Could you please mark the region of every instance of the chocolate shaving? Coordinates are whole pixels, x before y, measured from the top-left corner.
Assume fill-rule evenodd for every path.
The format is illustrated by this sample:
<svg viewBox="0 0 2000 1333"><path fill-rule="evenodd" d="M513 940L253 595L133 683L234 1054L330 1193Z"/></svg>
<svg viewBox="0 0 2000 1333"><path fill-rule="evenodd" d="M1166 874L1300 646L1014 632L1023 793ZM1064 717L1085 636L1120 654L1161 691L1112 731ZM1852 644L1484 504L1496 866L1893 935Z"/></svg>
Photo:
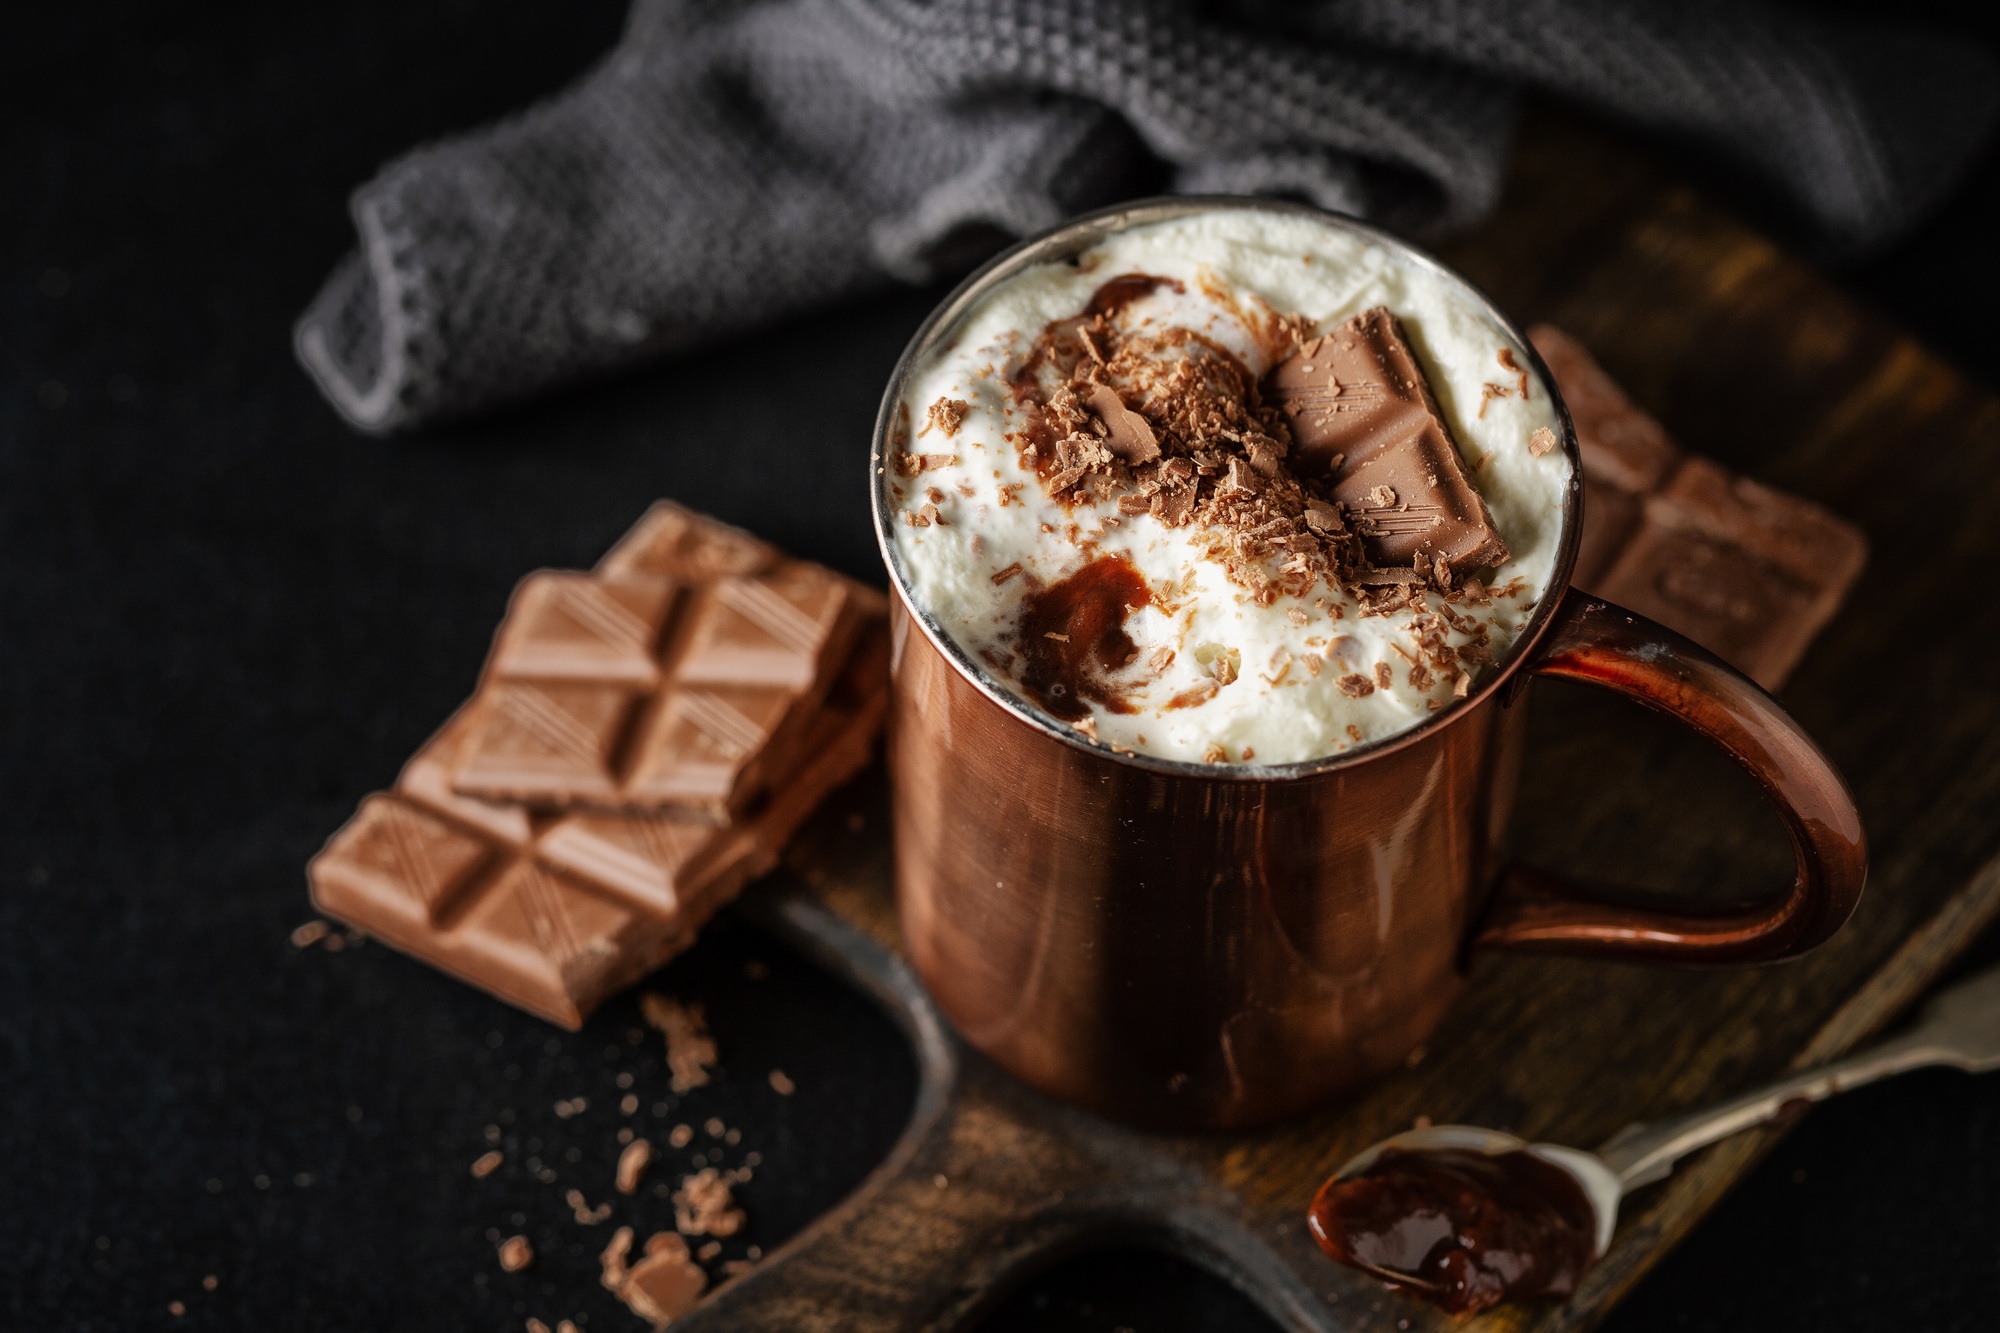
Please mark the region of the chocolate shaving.
<svg viewBox="0 0 2000 1333"><path fill-rule="evenodd" d="M1103 384L1091 385L1084 399L1106 427L1106 446L1112 454L1127 464L1135 466L1153 461L1162 455L1151 425L1144 416L1126 406L1115 390Z"/></svg>
<svg viewBox="0 0 2000 1333"><path fill-rule="evenodd" d="M615 1186L619 1194L629 1195L635 1193L655 1158L656 1150L648 1139L635 1139L621 1152L616 1169Z"/></svg>
<svg viewBox="0 0 2000 1333"><path fill-rule="evenodd" d="M671 1088L680 1094L710 1082L708 1069L718 1063L717 1047L707 1031L702 1007L698 1004L688 1004L648 991L641 996L641 1011L646 1022L665 1035L667 1061L671 1071Z"/></svg>
<svg viewBox="0 0 2000 1333"><path fill-rule="evenodd" d="M926 434L935 427L947 438L956 435L970 409L970 404L963 400L941 398L929 406L925 427L918 435Z"/></svg>
<svg viewBox="0 0 2000 1333"><path fill-rule="evenodd" d="M740 1231L748 1220L733 1199L729 1180L715 1167L707 1167L685 1178L673 1195L677 1226L682 1233L693 1235L731 1236Z"/></svg>
<svg viewBox="0 0 2000 1333"><path fill-rule="evenodd" d="M579 1189L571 1188L565 1192L565 1202L571 1207L574 1219L580 1225L594 1225L608 1218L612 1210L612 1206L608 1202L593 1208Z"/></svg>

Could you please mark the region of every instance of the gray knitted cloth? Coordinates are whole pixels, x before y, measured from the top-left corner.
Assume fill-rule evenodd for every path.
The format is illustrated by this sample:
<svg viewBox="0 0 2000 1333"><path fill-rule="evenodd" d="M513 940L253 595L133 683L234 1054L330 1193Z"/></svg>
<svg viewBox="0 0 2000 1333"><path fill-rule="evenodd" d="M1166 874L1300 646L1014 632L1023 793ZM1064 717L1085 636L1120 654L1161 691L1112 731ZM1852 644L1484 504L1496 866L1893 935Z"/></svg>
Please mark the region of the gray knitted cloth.
<svg viewBox="0 0 2000 1333"><path fill-rule="evenodd" d="M1471 223L1494 204L1518 88L1540 87L1702 151L1788 207L1824 247L1858 249L1903 229L1949 187L1996 116L1996 68L1983 53L1905 32L1827 25L1738 0L635 0L621 44L574 88L499 125L412 151L353 196L359 249L337 268L296 328L297 354L339 412L369 433L401 430L698 345L890 281L929 278L1082 209L1151 190L1288 194L1422 234Z"/></svg>

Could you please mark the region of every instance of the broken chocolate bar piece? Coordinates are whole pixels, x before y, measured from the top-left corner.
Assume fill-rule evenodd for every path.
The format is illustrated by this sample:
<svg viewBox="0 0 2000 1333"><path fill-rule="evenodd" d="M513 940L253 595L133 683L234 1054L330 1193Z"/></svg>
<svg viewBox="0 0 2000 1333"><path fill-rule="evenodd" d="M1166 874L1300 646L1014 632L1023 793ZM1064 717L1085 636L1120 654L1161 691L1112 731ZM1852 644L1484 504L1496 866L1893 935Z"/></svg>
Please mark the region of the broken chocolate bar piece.
<svg viewBox="0 0 2000 1333"><path fill-rule="evenodd" d="M576 1028L597 1004L687 946L706 919L746 883L773 868L783 845L821 800L866 763L886 700L886 630L872 616L858 646L808 729L799 766L779 778L765 804L747 820L718 827L669 814L615 815L584 812L537 820L518 806L475 801L438 784L439 768L465 739L463 711L408 764L394 792L370 796L308 867L312 898L319 910L561 1026Z"/></svg>
<svg viewBox="0 0 2000 1333"><path fill-rule="evenodd" d="M668 510L649 541L620 543L635 554L606 562L594 575L540 572L523 581L501 628L477 698L450 759L450 784L459 795L549 809L577 806L632 812L683 806L719 816L744 807L790 759L860 616L879 603L879 596L821 567L794 561L771 562L754 540Z"/></svg>
<svg viewBox="0 0 2000 1333"><path fill-rule="evenodd" d="M1553 326L1539 324L1529 332L1571 410L1584 471L1584 524L1573 582L1585 590L1649 616L1710 648L1770 689L1780 684L1839 605L1866 561L1866 541L1858 528L1815 504L1736 476L1711 460L1683 453L1659 423L1637 406L1577 341Z"/></svg>
<svg viewBox="0 0 2000 1333"><path fill-rule="evenodd" d="M1441 563L1449 577L1506 561L1509 555L1480 493L1471 480L1427 382L1394 315L1378 306L1313 339L1269 374L1264 393L1283 410L1294 438L1290 460L1301 476L1329 478L1333 494L1353 514L1368 557L1376 566L1434 569Z"/></svg>
<svg viewBox="0 0 2000 1333"><path fill-rule="evenodd" d="M1815 504L1734 475L1704 457L1689 456L1662 492L1644 497L1639 525L1630 542L1592 590L1611 601L1670 626L1726 659L1767 688L1775 688L1795 666L1816 633L1831 619L1866 560L1866 542L1855 528Z"/></svg>

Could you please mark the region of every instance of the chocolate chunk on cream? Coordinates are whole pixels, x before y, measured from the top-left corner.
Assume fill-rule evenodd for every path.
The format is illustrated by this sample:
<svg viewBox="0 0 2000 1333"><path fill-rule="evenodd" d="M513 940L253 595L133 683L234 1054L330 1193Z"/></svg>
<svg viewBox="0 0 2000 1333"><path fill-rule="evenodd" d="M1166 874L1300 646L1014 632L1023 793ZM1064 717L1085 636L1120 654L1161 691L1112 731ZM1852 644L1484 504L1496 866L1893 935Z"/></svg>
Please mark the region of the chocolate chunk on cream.
<svg viewBox="0 0 2000 1333"><path fill-rule="evenodd" d="M1428 383L1394 314L1378 305L1309 342L1269 373L1265 396L1281 408L1293 434L1293 467L1303 475L1325 478L1332 494L1353 513L1367 555L1378 567L1420 567L1451 580L1469 571L1505 563L1509 552L1478 489L1473 484Z"/></svg>

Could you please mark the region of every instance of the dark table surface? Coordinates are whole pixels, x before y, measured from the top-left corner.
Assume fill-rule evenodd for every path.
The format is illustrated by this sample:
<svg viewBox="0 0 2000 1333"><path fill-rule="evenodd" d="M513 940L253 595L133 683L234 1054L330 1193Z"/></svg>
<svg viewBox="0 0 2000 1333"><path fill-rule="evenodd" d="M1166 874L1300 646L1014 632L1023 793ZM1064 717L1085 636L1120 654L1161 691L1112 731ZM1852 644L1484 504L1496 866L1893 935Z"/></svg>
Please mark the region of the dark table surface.
<svg viewBox="0 0 2000 1333"><path fill-rule="evenodd" d="M527 1314L603 1330L640 1326L595 1284L604 1232L571 1220L564 1189L605 1199L627 1074L643 1130L695 1129L660 1180L709 1162L759 1164L741 1193L752 1222L714 1262L777 1243L852 1187L896 1136L914 1078L896 1035L865 1003L727 916L653 986L707 1004L725 1062L716 1084L675 1097L629 997L575 1035L559 1033L375 945L294 950L306 858L466 694L512 582L529 567L588 563L658 494L746 522L798 552L873 577L861 460L880 384L936 292L899 291L505 415L386 444L354 436L322 405L290 357L288 326L350 241L344 195L399 149L518 107L580 71L616 37L619 3L539 5L350 3L49 5L10 17L0 55L0 791L0 1162L0 1324L10 1328L519 1329ZM1987 1328L2000 1250L2000 1082L1932 1072L1860 1092L1814 1112L1611 1319L1614 1329ZM1888 252L1835 273L1988 385L1998 385L2000 157L1990 152L1942 215ZM1261 1328L1263 1318L1223 1284L1147 1252L1113 1247L1032 1278L986 1328ZM641 1233L671 1225L671 1203L649 1188L618 1209ZM492 1240L521 1231L542 1254L526 1275L500 1273ZM1904 4L1992 44L1995 17ZM492 1126L509 1162L489 1181L468 1177ZM764 1074L783 1067L801 1091L780 1099Z"/></svg>

